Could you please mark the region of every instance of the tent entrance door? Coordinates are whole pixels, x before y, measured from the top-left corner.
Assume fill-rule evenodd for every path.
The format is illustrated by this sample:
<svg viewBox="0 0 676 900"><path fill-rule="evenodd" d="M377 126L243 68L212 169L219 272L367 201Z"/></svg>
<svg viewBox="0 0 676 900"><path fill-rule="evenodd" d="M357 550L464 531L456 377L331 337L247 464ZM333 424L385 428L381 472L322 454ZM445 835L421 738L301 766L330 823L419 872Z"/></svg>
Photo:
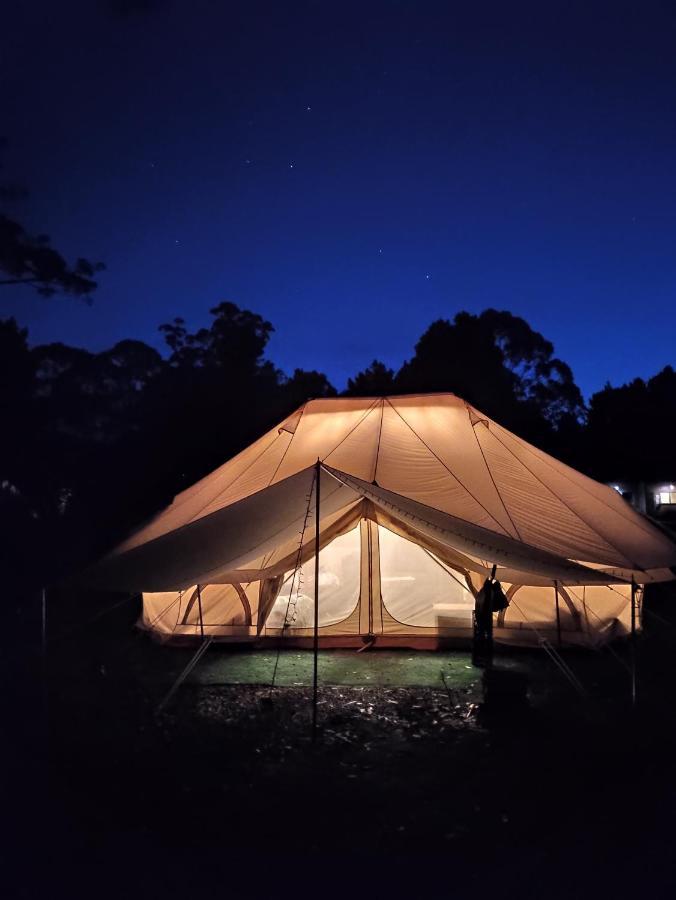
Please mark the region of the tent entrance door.
<svg viewBox="0 0 676 900"><path fill-rule="evenodd" d="M360 634L364 636L383 634L383 627L382 606L380 584L379 540L377 523L365 518L360 522L361 560L360 610L359 621Z"/></svg>

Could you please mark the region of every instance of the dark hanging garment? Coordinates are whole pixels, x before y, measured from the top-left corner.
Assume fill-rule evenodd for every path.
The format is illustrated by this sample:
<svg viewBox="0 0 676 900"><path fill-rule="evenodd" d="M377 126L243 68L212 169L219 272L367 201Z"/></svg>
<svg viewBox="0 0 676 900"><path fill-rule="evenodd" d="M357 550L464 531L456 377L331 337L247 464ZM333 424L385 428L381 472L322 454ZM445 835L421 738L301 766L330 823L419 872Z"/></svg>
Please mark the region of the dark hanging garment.
<svg viewBox="0 0 676 900"><path fill-rule="evenodd" d="M499 582L487 578L475 599L474 624L473 663L479 666L490 666L492 662L493 650L493 614L507 608L509 602Z"/></svg>
<svg viewBox="0 0 676 900"><path fill-rule="evenodd" d="M475 599L475 619L478 627L486 627L492 614L492 585L487 578Z"/></svg>
<svg viewBox="0 0 676 900"><path fill-rule="evenodd" d="M494 581L491 586L491 596L492 612L499 612L506 609L509 605L509 600L502 589L501 585L499 581Z"/></svg>
<svg viewBox="0 0 676 900"><path fill-rule="evenodd" d="M492 662L493 650L492 627L493 623L492 600L492 583L487 579L475 598L474 619L474 631L472 653L472 661L475 666L486 667L490 666Z"/></svg>

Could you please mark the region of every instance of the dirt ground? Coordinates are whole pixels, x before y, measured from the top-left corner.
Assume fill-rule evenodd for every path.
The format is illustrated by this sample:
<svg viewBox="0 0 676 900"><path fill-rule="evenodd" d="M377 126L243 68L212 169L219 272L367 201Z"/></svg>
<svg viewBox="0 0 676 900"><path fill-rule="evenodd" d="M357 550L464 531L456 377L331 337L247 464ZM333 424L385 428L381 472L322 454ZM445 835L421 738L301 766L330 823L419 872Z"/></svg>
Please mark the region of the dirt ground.
<svg viewBox="0 0 676 900"><path fill-rule="evenodd" d="M193 651L156 646L122 620L51 645L44 666L38 653L14 667L16 682L12 763L3 767L10 827L1 847L6 896L237 897L371 895L569 897L594 896L673 896L676 878L673 849L676 804L674 776L673 643L644 636L641 646L642 677L638 709L630 707L626 647L565 657L584 691L577 690L542 651L498 655L488 694L467 653L421 654L408 651L328 651L321 655L317 741L311 740L311 653L231 651L214 645L161 713L157 707Z"/></svg>

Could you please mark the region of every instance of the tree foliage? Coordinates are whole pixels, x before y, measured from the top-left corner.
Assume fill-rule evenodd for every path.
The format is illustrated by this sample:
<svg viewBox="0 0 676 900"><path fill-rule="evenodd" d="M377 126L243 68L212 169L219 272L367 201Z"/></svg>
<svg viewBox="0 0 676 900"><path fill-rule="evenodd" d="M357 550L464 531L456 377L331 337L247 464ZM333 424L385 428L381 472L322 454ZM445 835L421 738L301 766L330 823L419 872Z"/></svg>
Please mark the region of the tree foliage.
<svg viewBox="0 0 676 900"><path fill-rule="evenodd" d="M676 373L671 366L667 366L647 381L638 378L620 387L612 387L608 384L590 398L587 429L585 433L588 467L595 476L610 480L651 481L673 481L676 464Z"/></svg>
<svg viewBox="0 0 676 900"><path fill-rule="evenodd" d="M49 296L59 292L89 299L97 286L95 275L104 269L103 263L94 263L80 257L70 266L61 254L51 246L47 235L30 236L20 224L0 213L0 270L6 277L0 279L0 285L12 285L25 284L34 286L40 295Z"/></svg>
<svg viewBox="0 0 676 900"><path fill-rule="evenodd" d="M337 392L324 373L297 369L288 377L265 356L273 326L263 318L228 301L213 307L209 325L192 331L180 317L160 327L167 349L164 355L141 341L125 339L99 354L57 343L30 348L26 331L12 319L0 323L0 410L5 438L0 444L0 515L5 525L5 547L19 561L26 547L40 545L55 567L91 557L310 399L335 396ZM452 391L509 428L574 465L602 479L639 476L672 478L673 439L644 442L646 428L671 435L676 417L676 374L669 366L649 381L638 380L619 388L607 387L592 398L588 415L569 367L554 355L553 345L521 319L506 312L487 310L479 315L460 312L451 320L434 321L417 342L412 357L396 372L377 359L348 381L346 395L379 396L396 393Z"/></svg>
<svg viewBox="0 0 676 900"><path fill-rule="evenodd" d="M59 251L51 246L49 236L42 234L32 235L18 222L0 210L0 272L5 277L0 277L0 285L6 286L24 284L32 286L43 296L51 296L57 293L69 294L89 300L97 287L96 275L105 268L102 263L80 258L70 265ZM27 193L21 187L0 183L0 201L9 202L22 198ZM5 146L0 140L0 151Z"/></svg>
<svg viewBox="0 0 676 900"><path fill-rule="evenodd" d="M348 379L346 394L350 396L384 396L396 393L394 371L379 360L374 360L369 367L361 371L353 378Z"/></svg>

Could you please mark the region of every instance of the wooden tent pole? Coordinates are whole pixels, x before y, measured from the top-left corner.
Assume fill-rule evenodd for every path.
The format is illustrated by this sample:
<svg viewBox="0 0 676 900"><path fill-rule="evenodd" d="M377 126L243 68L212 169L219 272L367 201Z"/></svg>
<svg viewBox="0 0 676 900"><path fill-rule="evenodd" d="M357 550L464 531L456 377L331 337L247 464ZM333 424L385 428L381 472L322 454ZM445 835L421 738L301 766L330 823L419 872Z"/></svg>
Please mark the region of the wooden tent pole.
<svg viewBox="0 0 676 900"><path fill-rule="evenodd" d="M561 630L560 607L558 584L558 580L554 580L556 615L557 639L558 647L561 648L562 642Z"/></svg>
<svg viewBox="0 0 676 900"><path fill-rule="evenodd" d="M318 646L319 586L320 518L320 483L321 463L318 458L315 469L315 567L314 590L314 621L313 644L313 697L312 720L312 740L316 741L317 731L318 671Z"/></svg>
<svg viewBox="0 0 676 900"><path fill-rule="evenodd" d="M630 641L632 686L631 690L632 696L632 706L636 708L637 700L637 656L636 639L637 635L636 628L636 584L634 576L632 574L631 583L631 634Z"/></svg>
<svg viewBox="0 0 676 900"><path fill-rule="evenodd" d="M199 616L200 634L202 639L204 639L204 633L203 614L202 605L201 590L201 586L197 583L197 595L199 612Z"/></svg>

